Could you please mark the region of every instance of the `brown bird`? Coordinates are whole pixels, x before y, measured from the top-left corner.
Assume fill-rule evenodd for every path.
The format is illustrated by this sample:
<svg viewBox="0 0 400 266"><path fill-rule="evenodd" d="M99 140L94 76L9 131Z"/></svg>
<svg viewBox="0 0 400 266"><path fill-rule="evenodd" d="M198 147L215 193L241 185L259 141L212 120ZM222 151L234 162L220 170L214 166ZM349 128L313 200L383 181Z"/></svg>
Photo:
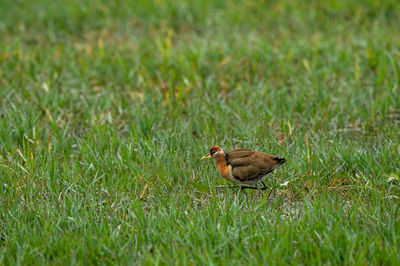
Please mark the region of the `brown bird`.
<svg viewBox="0 0 400 266"><path fill-rule="evenodd" d="M247 149L239 149L233 150L227 153L219 146L214 146L210 149L210 153L202 157L201 160L211 158L215 159L218 169L223 178L235 183L250 185L256 185L260 180L264 187L259 188L263 190L268 188L262 179L268 174L284 163L286 159L277 157L269 154ZM244 188L257 188L253 187L245 186Z"/></svg>

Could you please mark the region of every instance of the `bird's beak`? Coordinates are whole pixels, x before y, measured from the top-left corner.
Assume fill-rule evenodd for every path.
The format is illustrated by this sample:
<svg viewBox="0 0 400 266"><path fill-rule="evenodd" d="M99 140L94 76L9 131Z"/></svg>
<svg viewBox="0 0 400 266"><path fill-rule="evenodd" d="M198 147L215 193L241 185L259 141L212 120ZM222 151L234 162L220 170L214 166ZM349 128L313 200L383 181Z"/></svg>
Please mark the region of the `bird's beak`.
<svg viewBox="0 0 400 266"><path fill-rule="evenodd" d="M200 160L202 160L206 159L211 158L211 154L206 154L208 155L204 155Z"/></svg>

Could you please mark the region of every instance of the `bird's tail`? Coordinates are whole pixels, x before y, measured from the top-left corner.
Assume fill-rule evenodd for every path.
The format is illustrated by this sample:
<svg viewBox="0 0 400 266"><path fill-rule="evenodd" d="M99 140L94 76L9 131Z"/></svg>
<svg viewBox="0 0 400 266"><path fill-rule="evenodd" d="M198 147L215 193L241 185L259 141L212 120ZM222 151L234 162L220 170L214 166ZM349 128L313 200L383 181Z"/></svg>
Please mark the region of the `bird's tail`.
<svg viewBox="0 0 400 266"><path fill-rule="evenodd" d="M281 158L275 157L274 160L278 162L280 164L282 164L286 162L286 159L285 158Z"/></svg>

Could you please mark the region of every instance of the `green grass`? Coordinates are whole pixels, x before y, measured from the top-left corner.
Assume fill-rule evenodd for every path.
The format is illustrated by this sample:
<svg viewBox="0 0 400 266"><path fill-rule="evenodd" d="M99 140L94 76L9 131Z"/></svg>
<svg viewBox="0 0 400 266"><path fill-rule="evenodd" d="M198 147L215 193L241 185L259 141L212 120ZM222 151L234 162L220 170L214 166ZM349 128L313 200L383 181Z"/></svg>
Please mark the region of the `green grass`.
<svg viewBox="0 0 400 266"><path fill-rule="evenodd" d="M395 0L263 1L259 0L155 1L20 1L2 0L0 13L0 264L10 265L21 264L219 264L223 265L260 264L398 264L400 260L400 220L399 216L400 172L399 160L400 148L400 3ZM219 145L228 150L241 147L256 149L286 158L288 162L266 180L271 189L264 194L249 190L248 196L215 187L224 183L212 162L198 162L212 145Z"/></svg>

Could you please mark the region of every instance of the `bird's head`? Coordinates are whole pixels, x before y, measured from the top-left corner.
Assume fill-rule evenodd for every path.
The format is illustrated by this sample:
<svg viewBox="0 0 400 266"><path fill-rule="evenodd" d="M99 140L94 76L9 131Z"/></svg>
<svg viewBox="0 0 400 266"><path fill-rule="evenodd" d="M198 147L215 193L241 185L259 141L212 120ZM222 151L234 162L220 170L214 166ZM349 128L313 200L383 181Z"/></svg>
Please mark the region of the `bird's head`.
<svg viewBox="0 0 400 266"><path fill-rule="evenodd" d="M224 151L221 147L217 146L213 146L210 150L210 152L202 157L201 160L210 158L214 158L215 159L220 156L225 156L225 152Z"/></svg>

